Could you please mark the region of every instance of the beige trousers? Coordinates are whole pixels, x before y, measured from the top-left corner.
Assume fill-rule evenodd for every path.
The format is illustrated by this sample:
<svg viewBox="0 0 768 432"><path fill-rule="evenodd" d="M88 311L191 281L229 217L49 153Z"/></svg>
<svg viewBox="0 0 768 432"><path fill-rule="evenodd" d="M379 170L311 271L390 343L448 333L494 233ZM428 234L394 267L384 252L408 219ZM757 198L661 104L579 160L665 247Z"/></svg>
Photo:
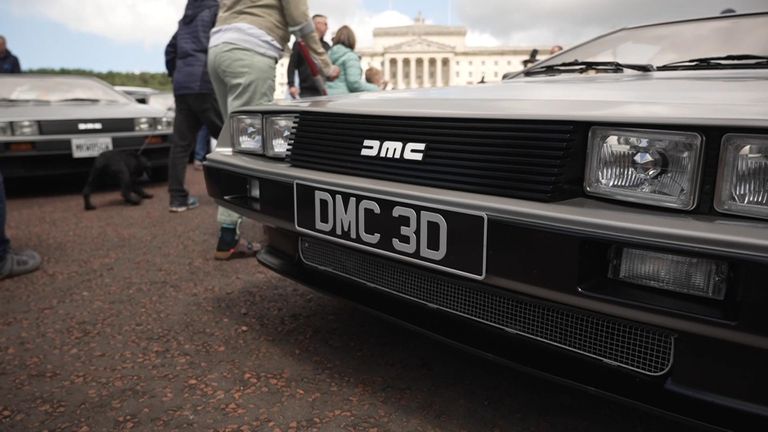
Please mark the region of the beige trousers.
<svg viewBox="0 0 768 432"><path fill-rule="evenodd" d="M220 108L226 120L232 112L245 107L272 103L275 89L276 60L258 53L252 50L232 44L224 43L209 49L208 58L208 70ZM234 228L238 228L242 217L238 214L219 206L217 220L221 226Z"/></svg>

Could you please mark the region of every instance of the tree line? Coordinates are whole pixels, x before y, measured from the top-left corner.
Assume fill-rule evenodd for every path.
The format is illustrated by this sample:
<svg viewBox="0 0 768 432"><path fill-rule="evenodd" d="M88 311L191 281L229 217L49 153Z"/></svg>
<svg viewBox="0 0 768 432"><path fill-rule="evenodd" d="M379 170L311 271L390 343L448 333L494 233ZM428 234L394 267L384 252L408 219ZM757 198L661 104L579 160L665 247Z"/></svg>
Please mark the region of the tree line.
<svg viewBox="0 0 768 432"><path fill-rule="evenodd" d="M160 90L172 90L172 83L169 77L164 73L159 73L141 72L137 73L109 71L105 72L98 72L90 70L80 69L67 69L40 68L24 70L26 73L47 74L82 75L95 77L103 80L113 85L148 87Z"/></svg>

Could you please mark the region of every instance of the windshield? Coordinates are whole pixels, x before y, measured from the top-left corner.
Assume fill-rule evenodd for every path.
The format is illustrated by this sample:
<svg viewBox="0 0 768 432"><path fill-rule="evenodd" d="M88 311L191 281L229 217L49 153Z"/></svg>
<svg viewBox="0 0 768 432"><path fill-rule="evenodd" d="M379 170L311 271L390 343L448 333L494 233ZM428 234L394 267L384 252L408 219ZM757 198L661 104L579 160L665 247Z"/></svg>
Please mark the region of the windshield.
<svg viewBox="0 0 768 432"><path fill-rule="evenodd" d="M648 64L659 66L674 62L697 58L723 56L731 54L739 54L768 55L768 15L738 17L714 19L648 26L628 29L609 34L574 48L547 60L537 63L535 67L543 66L578 60L594 62L617 62L631 64Z"/></svg>
<svg viewBox="0 0 768 432"><path fill-rule="evenodd" d="M6 76L0 77L0 100L6 102L23 101L32 102L45 102L52 103L68 101L122 103L130 101L130 99L116 91L112 88L95 80L71 77L38 77Z"/></svg>

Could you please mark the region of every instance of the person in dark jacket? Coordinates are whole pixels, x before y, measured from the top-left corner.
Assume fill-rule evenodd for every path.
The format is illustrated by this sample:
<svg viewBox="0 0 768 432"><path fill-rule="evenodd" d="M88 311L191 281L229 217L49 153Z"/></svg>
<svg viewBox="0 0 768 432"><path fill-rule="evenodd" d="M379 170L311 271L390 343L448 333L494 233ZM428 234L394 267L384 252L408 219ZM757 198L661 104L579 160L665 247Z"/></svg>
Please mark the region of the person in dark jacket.
<svg viewBox="0 0 768 432"><path fill-rule="evenodd" d="M184 185L187 162L191 151L195 145L198 132L204 124L212 136L218 137L222 127L222 117L207 70L207 58L210 31L214 26L218 12L218 0L188 0L183 17L179 23L178 29L171 39L165 50L166 66L169 76L172 78L176 112L171 150L170 149L168 186L171 212L182 212L199 206L197 199L190 196Z"/></svg>
<svg viewBox="0 0 768 432"><path fill-rule="evenodd" d="M0 36L0 73L21 73L21 69L20 64L18 58L14 55L7 49L6 40L4 36Z"/></svg>
<svg viewBox="0 0 768 432"><path fill-rule="evenodd" d="M297 41L293 46L287 70L288 85L290 94L293 99L303 97L322 96L321 91L317 87L310 70L299 50ZM328 28L327 17L317 14L312 17L315 30L324 49L327 53L331 49L330 45L323 40ZM299 73L299 88L295 84L295 73L297 69Z"/></svg>

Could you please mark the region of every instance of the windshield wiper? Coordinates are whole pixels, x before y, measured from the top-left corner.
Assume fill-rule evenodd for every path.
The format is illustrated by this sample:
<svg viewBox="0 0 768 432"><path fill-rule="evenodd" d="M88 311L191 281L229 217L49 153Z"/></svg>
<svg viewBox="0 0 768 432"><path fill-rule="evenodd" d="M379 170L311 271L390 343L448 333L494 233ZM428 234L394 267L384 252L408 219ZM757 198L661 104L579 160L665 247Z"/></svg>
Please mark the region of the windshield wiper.
<svg viewBox="0 0 768 432"><path fill-rule="evenodd" d="M669 63L658 67L657 70L684 70L707 69L743 69L768 67L768 56L747 54L740 54L738 55L732 55L720 56L697 58Z"/></svg>
<svg viewBox="0 0 768 432"><path fill-rule="evenodd" d="M549 65L536 66L523 72L525 76L546 75L557 75L563 73L579 73L581 74L589 72L604 73L623 73L624 69L628 69L643 72L651 72L655 70L654 66L649 64L628 64L612 61L583 61L575 60L572 61Z"/></svg>
<svg viewBox="0 0 768 432"><path fill-rule="evenodd" d="M58 99L53 102L101 102L104 100L92 98L67 98L65 99Z"/></svg>
<svg viewBox="0 0 768 432"><path fill-rule="evenodd" d="M12 102L33 103L43 103L50 104L49 100L40 99L28 98L0 98L0 102Z"/></svg>

